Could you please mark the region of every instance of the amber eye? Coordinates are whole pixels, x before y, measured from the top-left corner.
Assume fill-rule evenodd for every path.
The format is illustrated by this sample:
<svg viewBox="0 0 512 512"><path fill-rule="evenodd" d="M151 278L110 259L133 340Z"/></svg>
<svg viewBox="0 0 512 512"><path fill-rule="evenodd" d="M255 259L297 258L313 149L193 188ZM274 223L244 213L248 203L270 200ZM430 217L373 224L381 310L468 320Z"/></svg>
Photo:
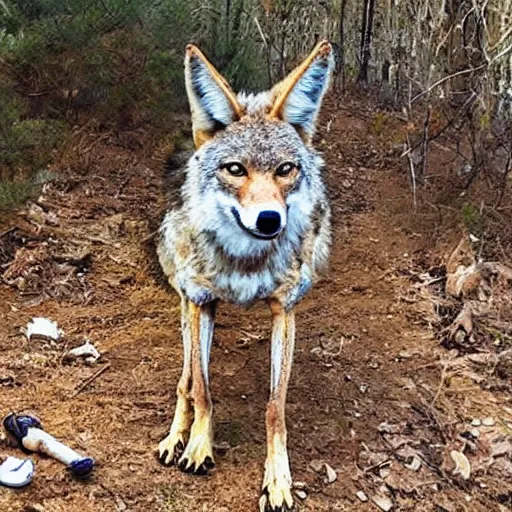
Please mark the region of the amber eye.
<svg viewBox="0 0 512 512"><path fill-rule="evenodd" d="M224 169L230 174L233 176L238 177L247 176L247 171L243 165L239 163L235 162L223 164L222 169Z"/></svg>
<svg viewBox="0 0 512 512"><path fill-rule="evenodd" d="M278 167L275 174L280 177L285 177L289 175L296 167L295 163L289 162L285 162Z"/></svg>

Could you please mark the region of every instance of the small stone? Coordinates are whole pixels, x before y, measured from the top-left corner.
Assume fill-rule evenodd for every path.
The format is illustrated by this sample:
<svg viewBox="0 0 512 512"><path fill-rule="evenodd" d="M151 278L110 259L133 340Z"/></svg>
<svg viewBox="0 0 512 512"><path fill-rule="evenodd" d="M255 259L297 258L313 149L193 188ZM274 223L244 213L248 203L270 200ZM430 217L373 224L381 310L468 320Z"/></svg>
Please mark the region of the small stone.
<svg viewBox="0 0 512 512"><path fill-rule="evenodd" d="M361 393L366 393L368 390L368 385L364 384L360 386L360 389L359 387Z"/></svg>
<svg viewBox="0 0 512 512"><path fill-rule="evenodd" d="M218 443L214 443L213 447L216 452L220 454L225 454L231 450L231 445L226 441L222 441Z"/></svg>
<svg viewBox="0 0 512 512"><path fill-rule="evenodd" d="M476 439L477 438L480 436L480 433L478 429L476 428L472 428L470 432L471 436Z"/></svg>
<svg viewBox="0 0 512 512"><path fill-rule="evenodd" d="M31 504L27 506L26 505L22 512L46 512L46 509L42 506L44 505L39 504L35 503L37 504Z"/></svg>
<svg viewBox="0 0 512 512"><path fill-rule="evenodd" d="M491 427L495 425L495 420L491 417L487 417L482 420L482 425L486 426L487 427Z"/></svg>
<svg viewBox="0 0 512 512"><path fill-rule="evenodd" d="M388 464L383 464L379 469L379 474L380 478L385 479L389 476L391 470L390 467L392 465Z"/></svg>
<svg viewBox="0 0 512 512"><path fill-rule="evenodd" d="M477 427L481 426L482 423L480 419L473 419L471 422L471 426Z"/></svg>
<svg viewBox="0 0 512 512"><path fill-rule="evenodd" d="M376 495L372 497L372 501L382 510L385 512L389 512L393 507L393 503L389 497L382 495Z"/></svg>
<svg viewBox="0 0 512 512"><path fill-rule="evenodd" d="M337 479L337 475L335 471L329 464L325 463L326 477L326 482L330 484L331 483L332 483Z"/></svg>
<svg viewBox="0 0 512 512"><path fill-rule="evenodd" d="M307 489L307 485L306 482L299 481L295 481L292 485L294 489L304 490Z"/></svg>
<svg viewBox="0 0 512 512"><path fill-rule="evenodd" d="M315 459L311 461L310 464L311 469L317 473L318 473L322 472L324 465L323 461L316 459Z"/></svg>
<svg viewBox="0 0 512 512"><path fill-rule="evenodd" d="M243 400L247 400L247 396L245 395L241 395L241 399Z"/></svg>
<svg viewBox="0 0 512 512"><path fill-rule="evenodd" d="M122 499L118 497L116 497L116 511L119 512L123 512L128 509L126 505Z"/></svg>
<svg viewBox="0 0 512 512"><path fill-rule="evenodd" d="M0 373L0 385L8 386L12 386L15 382L15 378L14 374L10 373Z"/></svg>
<svg viewBox="0 0 512 512"><path fill-rule="evenodd" d="M361 491L357 491L356 494L357 498L362 502L366 502L368 501L368 497L367 496L364 492L364 491L359 490Z"/></svg>
<svg viewBox="0 0 512 512"><path fill-rule="evenodd" d="M305 500L307 497L307 493L303 490L295 490L295 493L298 498L302 500Z"/></svg>
<svg viewBox="0 0 512 512"><path fill-rule="evenodd" d="M405 464L405 467L413 471L417 471L420 469L421 465L421 459L416 455L414 455L411 459L411 461Z"/></svg>

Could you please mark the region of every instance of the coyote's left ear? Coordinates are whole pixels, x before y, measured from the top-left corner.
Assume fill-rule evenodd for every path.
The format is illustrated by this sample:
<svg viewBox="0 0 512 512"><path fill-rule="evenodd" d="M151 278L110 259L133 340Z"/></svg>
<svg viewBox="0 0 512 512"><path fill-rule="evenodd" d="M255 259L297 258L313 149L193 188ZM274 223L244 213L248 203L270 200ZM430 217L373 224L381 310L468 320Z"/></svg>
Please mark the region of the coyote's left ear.
<svg viewBox="0 0 512 512"><path fill-rule="evenodd" d="M227 82L196 46L189 44L186 49L185 66L185 77L187 94L191 111L194 142L197 149L205 142L213 137L217 131L221 130L241 117L242 110L233 92Z"/></svg>
<svg viewBox="0 0 512 512"><path fill-rule="evenodd" d="M295 69L282 81L275 86L272 91L274 99L270 113L270 117L276 117L289 123L295 127L305 142L309 142L314 134L316 121L323 97L328 87L331 74L334 64L334 60L332 48L328 41L323 41L318 44L304 62Z"/></svg>

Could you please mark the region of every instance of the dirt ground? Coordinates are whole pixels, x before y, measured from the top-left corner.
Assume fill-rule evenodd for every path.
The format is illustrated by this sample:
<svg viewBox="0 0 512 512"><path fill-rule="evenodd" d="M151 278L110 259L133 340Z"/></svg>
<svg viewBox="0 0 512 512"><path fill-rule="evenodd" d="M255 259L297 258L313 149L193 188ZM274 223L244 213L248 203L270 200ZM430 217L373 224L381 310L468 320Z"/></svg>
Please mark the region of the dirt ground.
<svg viewBox="0 0 512 512"><path fill-rule="evenodd" d="M141 132L97 136L89 133L58 171L58 179L47 185L37 205L5 216L0 229L12 244L27 252L17 257L33 274L7 267L13 285L0 284L0 413L31 410L39 416L47 430L99 462L90 480L75 481L59 463L33 455L37 467L34 483L18 492L0 487L0 510L34 512L188 511L241 512L256 510L265 453L264 411L268 392L270 316L263 304L246 311L227 305L220 306L211 360L211 383L215 414L216 467L210 477L193 477L158 464L155 448L168 429L175 401L174 390L182 367L178 301L162 279L152 251L151 234L164 208L163 166L157 166ZM423 204L414 211L407 178L392 135L400 132L399 122L389 122L383 134L371 129L371 115L353 98L336 110L332 102L326 108L317 145L327 158L327 177L333 209L334 239L329 270L298 309L296 353L287 405L288 443L294 481L305 482L306 499L297 499L299 511L357 511L386 510L384 500L389 500L395 510L432 511L503 511L512 509L511 452L494 453L492 441L508 439L512 431L512 404L507 390L488 389L468 379L446 381L442 362L451 352L440 344L429 301L420 294L412 276L435 266L460 238L461 221L449 206ZM33 316L46 316L56 321L66 334L59 343L27 342L22 330ZM87 337L103 354L97 364L66 363L62 357L68 347L80 344ZM454 473L450 452L464 447L474 469L468 479ZM493 425L479 427L479 439L467 440L471 421L491 417ZM326 462L337 472L337 480L328 484L318 461ZM0 446L0 456L20 453L5 441ZM107 363L109 367L84 388L83 383ZM355 493L362 490L370 501L364 502ZM417 458L420 468L409 468Z"/></svg>

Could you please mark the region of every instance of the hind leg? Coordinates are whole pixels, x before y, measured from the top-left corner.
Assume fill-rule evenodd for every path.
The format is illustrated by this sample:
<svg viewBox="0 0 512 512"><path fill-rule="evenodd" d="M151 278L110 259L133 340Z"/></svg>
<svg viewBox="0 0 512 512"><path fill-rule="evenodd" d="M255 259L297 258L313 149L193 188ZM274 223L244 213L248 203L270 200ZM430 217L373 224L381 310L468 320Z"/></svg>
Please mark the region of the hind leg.
<svg viewBox="0 0 512 512"><path fill-rule="evenodd" d="M159 445L159 455L161 462L167 465L176 463L182 455L193 419L193 413L190 393L192 382L192 369L191 365L192 351L189 316L188 311L188 301L183 295L181 298L181 312L182 318L181 322L183 343L183 366L182 373L177 386L177 401L174 416L169 433L166 438L161 441Z"/></svg>

